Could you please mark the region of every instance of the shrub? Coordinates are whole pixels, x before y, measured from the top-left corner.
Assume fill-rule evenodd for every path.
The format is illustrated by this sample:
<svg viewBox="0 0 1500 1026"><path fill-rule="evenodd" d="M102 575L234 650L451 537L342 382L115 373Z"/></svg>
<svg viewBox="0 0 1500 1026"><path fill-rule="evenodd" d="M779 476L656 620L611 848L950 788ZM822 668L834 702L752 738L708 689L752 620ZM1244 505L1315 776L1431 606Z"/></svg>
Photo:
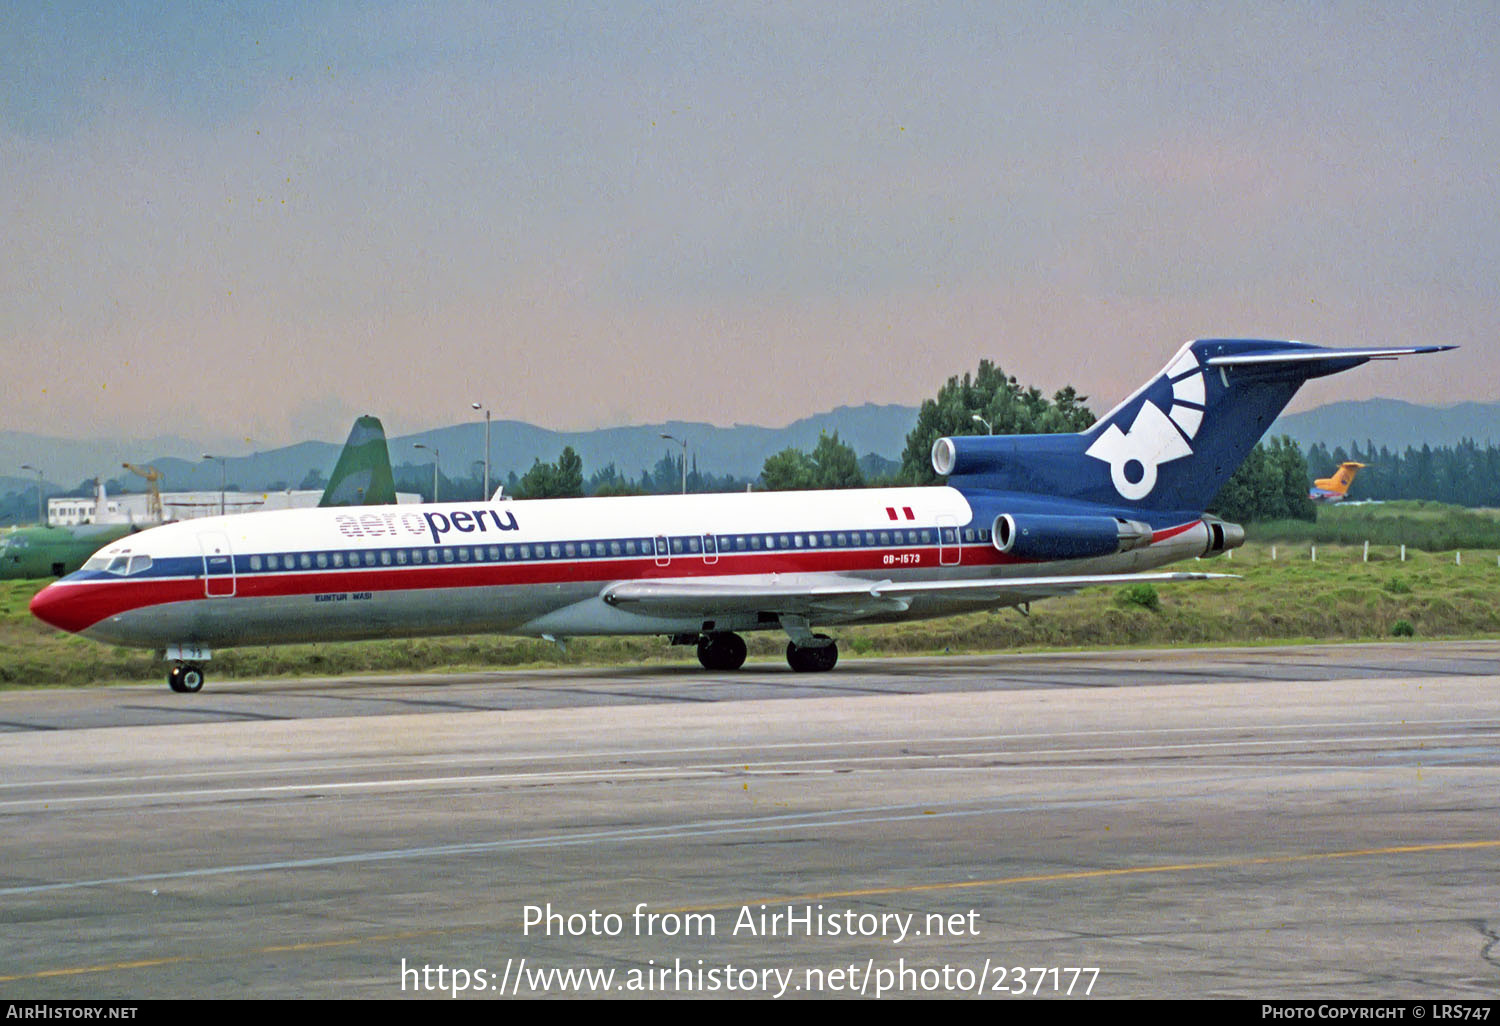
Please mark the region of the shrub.
<svg viewBox="0 0 1500 1026"><path fill-rule="evenodd" d="M1159 612L1160 604L1158 593L1152 584L1142 582L1123 587L1117 592L1116 601L1120 606L1128 608L1133 606Z"/></svg>

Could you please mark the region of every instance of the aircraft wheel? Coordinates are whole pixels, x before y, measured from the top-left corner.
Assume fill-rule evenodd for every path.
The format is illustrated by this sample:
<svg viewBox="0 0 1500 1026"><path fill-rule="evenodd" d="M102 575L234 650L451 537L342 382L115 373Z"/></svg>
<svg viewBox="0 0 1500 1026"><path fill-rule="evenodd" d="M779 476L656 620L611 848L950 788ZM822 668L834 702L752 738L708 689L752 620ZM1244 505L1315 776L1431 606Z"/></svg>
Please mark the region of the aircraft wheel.
<svg viewBox="0 0 1500 1026"><path fill-rule="evenodd" d="M702 636L698 643L698 658L706 670L737 670L744 664L747 654L747 645L739 635L727 632Z"/></svg>
<svg viewBox="0 0 1500 1026"><path fill-rule="evenodd" d="M787 661L793 670L799 672L825 672L833 669L837 662L838 654L836 643L830 639L827 645L815 647L801 647L789 642L787 649ZM824 639L829 636L819 634L815 638Z"/></svg>
<svg viewBox="0 0 1500 1026"><path fill-rule="evenodd" d="M174 692L183 693L196 693L202 689L204 682L204 674L201 667L191 664L175 664L168 675L168 685Z"/></svg>

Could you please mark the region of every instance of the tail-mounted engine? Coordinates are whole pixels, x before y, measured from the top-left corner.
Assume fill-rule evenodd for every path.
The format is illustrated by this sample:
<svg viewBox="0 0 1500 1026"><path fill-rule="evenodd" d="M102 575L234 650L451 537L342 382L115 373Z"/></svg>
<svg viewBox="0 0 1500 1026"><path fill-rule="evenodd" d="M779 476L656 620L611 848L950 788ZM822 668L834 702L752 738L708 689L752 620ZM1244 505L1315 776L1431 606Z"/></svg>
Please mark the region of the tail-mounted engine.
<svg viewBox="0 0 1500 1026"><path fill-rule="evenodd" d="M1202 555L1206 557L1216 556L1243 545L1246 533L1241 525L1224 521L1212 516L1203 516L1202 521L1207 530L1208 540Z"/></svg>
<svg viewBox="0 0 1500 1026"><path fill-rule="evenodd" d="M1026 559L1051 560L1089 558L1129 551L1149 544L1152 537L1151 527L1143 522L1108 516L1069 516L1005 513L994 517L991 540L998 551Z"/></svg>

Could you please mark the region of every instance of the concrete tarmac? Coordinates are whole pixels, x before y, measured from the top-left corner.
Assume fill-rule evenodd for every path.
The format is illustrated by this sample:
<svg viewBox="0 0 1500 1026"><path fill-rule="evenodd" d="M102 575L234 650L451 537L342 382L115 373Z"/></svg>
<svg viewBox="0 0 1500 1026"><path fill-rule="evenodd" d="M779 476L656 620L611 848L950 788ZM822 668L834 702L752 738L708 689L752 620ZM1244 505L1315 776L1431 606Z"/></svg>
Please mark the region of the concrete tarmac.
<svg viewBox="0 0 1500 1026"><path fill-rule="evenodd" d="M1475 642L847 661L831 674L799 675L771 663L728 674L665 667L209 684L200 695L173 695L163 686L0 693L0 995L6 998L712 996L987 996L1494 999L1500 969L1500 643Z"/></svg>

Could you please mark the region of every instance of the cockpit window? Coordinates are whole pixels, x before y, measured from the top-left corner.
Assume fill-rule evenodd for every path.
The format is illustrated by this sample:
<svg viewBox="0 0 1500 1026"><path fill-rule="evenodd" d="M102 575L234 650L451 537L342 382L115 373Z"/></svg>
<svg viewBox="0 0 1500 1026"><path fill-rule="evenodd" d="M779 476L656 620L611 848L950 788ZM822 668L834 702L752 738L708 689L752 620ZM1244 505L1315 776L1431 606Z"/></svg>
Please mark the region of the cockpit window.
<svg viewBox="0 0 1500 1026"><path fill-rule="evenodd" d="M143 554L137 554L130 558L128 574L135 574L143 572L151 567L152 563L152 559L149 555Z"/></svg>
<svg viewBox="0 0 1500 1026"><path fill-rule="evenodd" d="M128 554L121 554L113 557L106 568L107 572L123 575L128 572L130 558Z"/></svg>
<svg viewBox="0 0 1500 1026"><path fill-rule="evenodd" d="M103 571L109 564L111 557L104 555L95 555L87 560L81 569L88 571Z"/></svg>

